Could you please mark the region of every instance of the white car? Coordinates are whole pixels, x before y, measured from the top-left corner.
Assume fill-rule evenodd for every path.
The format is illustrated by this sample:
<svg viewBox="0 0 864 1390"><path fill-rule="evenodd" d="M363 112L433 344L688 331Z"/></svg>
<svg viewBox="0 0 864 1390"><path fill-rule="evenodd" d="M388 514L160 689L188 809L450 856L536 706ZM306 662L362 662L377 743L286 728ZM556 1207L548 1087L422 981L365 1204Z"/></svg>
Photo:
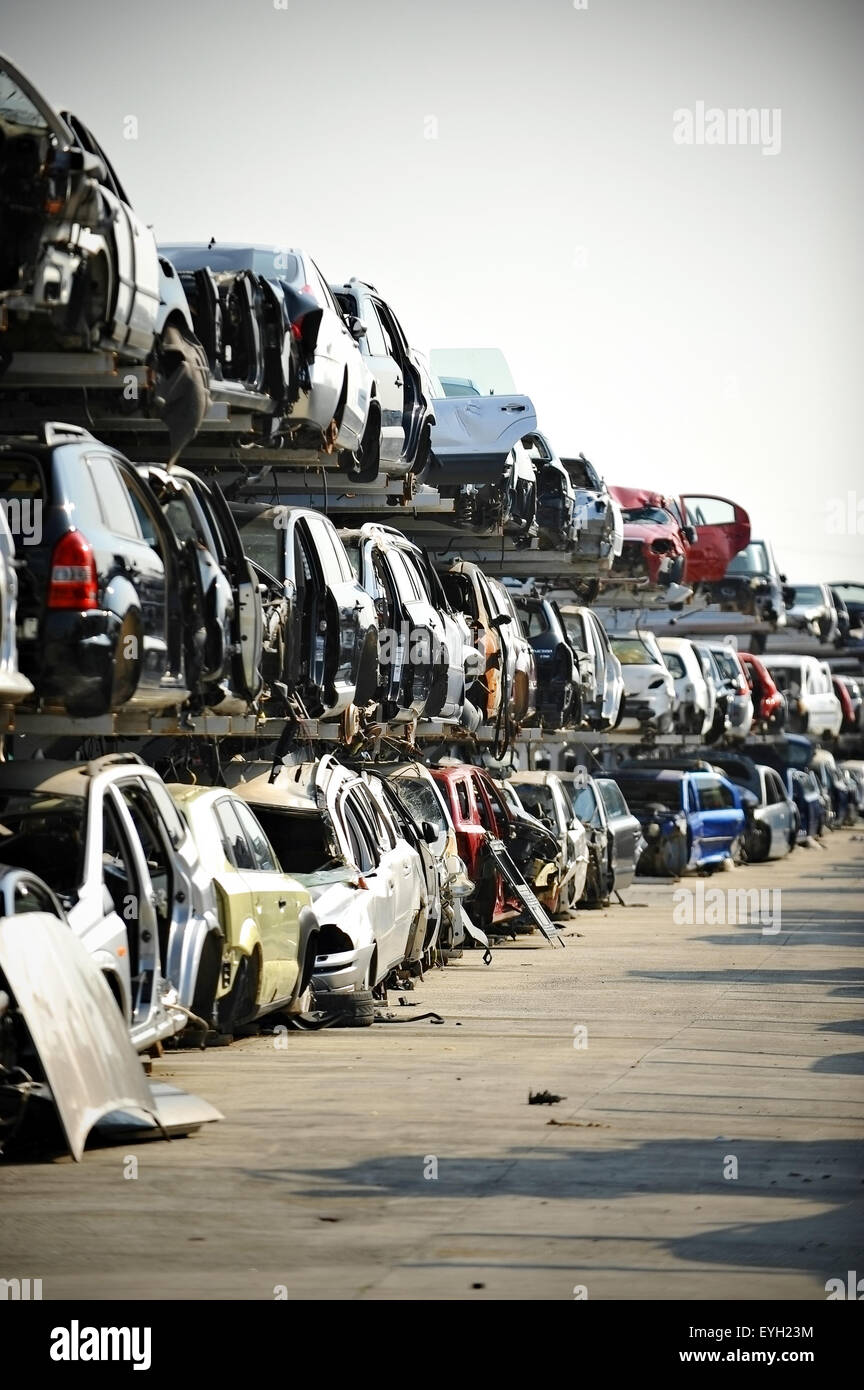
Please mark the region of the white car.
<svg viewBox="0 0 864 1390"><path fill-rule="evenodd" d="M678 724L682 732L703 736L709 733L714 721L716 698L715 686L707 680L691 641L683 638L659 637L657 643L666 664L674 679L676 696L678 703Z"/></svg>
<svg viewBox="0 0 864 1390"><path fill-rule="evenodd" d="M564 621L567 638L577 654L582 686L582 723L593 730L604 730L614 727L618 723L625 692L625 685L621 664L612 647L606 629L590 608L559 600L559 607Z"/></svg>
<svg viewBox="0 0 864 1390"><path fill-rule="evenodd" d="M524 810L543 822L555 835L559 843L557 912L573 910L583 896L589 863L588 838L585 826L575 815L572 804L557 775L552 772L534 771L518 773L502 785L515 791Z"/></svg>
<svg viewBox="0 0 864 1390"><path fill-rule="evenodd" d="M501 378L491 377L485 369L462 381L450 376L444 385L435 373L434 363L440 354L432 352L433 366L420 354L415 352L414 357L424 379L434 409L435 421L431 437L432 459L426 481L430 486L495 485L501 482L511 453L526 435L532 435L537 429L536 409L529 397L514 392L505 366ZM493 383L505 388L490 391ZM493 349L492 356L501 356Z"/></svg>
<svg viewBox="0 0 864 1390"><path fill-rule="evenodd" d="M217 242L163 244L160 249L179 273L194 306L213 301L214 287L224 299L237 277L247 273L265 282L280 318L279 373L270 372L270 381L258 383L235 377L239 365L220 353L220 344L208 336L205 322L195 324L212 360L221 358L220 375L244 390L248 385L269 393L276 400L281 417L276 427L282 446L317 458L319 452L338 452L340 465L354 481L372 482L378 475L382 444L382 414L375 400L375 381L357 342L364 328L354 319L353 332L330 288L308 252L297 248ZM246 313L250 334L265 328ZM230 301L231 312L240 313L243 306Z"/></svg>
<svg viewBox="0 0 864 1390"><path fill-rule="evenodd" d="M790 722L790 731L814 737L834 737L839 734L842 723L842 707L833 690L829 669L826 663L821 663L811 656L792 655L768 653L762 659L780 691L786 696Z"/></svg>
<svg viewBox="0 0 864 1390"><path fill-rule="evenodd" d="M611 647L621 664L625 690L624 714L619 726L622 731L634 731L649 728L661 733L669 733L673 727L677 704L674 678L665 663L656 639L650 631L643 630L611 636Z"/></svg>
<svg viewBox="0 0 864 1390"><path fill-rule="evenodd" d="M283 869L310 891L319 925L318 952L312 976L314 994L364 993L383 983L410 956L413 941L425 936L428 906L426 884L420 857L399 834L375 777L346 768L332 755L325 755L318 762L279 766L271 781L271 763L231 761L223 769L228 786L251 806L275 850Z"/></svg>

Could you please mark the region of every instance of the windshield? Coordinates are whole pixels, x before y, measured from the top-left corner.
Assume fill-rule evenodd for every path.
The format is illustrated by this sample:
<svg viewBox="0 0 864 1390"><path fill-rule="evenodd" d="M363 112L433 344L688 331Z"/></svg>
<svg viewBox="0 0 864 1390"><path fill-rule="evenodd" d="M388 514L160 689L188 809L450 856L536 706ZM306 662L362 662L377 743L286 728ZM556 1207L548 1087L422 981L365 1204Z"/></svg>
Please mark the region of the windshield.
<svg viewBox="0 0 864 1390"><path fill-rule="evenodd" d="M160 245L160 254L170 260L178 271L198 270L206 266L213 272L248 270L267 279L284 281L294 285L301 277L301 266L298 257L291 252L277 247L268 248L226 245L219 245L209 248L205 244L186 245Z"/></svg>
<svg viewBox="0 0 864 1390"><path fill-rule="evenodd" d="M680 781L666 781L651 777L639 777L633 778L622 776L615 779L629 807L638 811L654 806L664 807L669 810L680 807Z"/></svg>
<svg viewBox="0 0 864 1390"><path fill-rule="evenodd" d="M30 99L24 94L5 69L0 69L0 119L25 128L47 131L49 127L44 117Z"/></svg>
<svg viewBox="0 0 864 1390"><path fill-rule="evenodd" d="M644 641L638 637L626 638L613 638L611 640L612 649L622 665L656 665L657 661L653 653Z"/></svg>
<svg viewBox="0 0 864 1390"><path fill-rule="evenodd" d="M57 795L38 790L16 792L0 797L0 863L27 869L43 878L58 896L68 901L76 896L83 876L86 814L85 797Z"/></svg>
<svg viewBox="0 0 864 1390"><path fill-rule="evenodd" d="M538 819L554 827L557 823L554 798L551 788L547 785L518 784L513 788L521 803L523 808Z"/></svg>
<svg viewBox="0 0 864 1390"><path fill-rule="evenodd" d="M263 513L236 514L235 518L241 538L245 555L275 578L283 578L283 551L285 530L276 523L279 517L284 517L284 513L268 511Z"/></svg>
<svg viewBox="0 0 864 1390"><path fill-rule="evenodd" d="M809 604L824 604L824 598L821 589L817 586L805 586L794 585L795 595L795 605Z"/></svg>
<svg viewBox="0 0 864 1390"><path fill-rule="evenodd" d="M674 517L667 511L659 507L645 506L636 508L622 509L622 515L625 522L654 524L667 526L677 524Z"/></svg>
<svg viewBox="0 0 864 1390"><path fill-rule="evenodd" d="M432 786L422 778L403 776L393 779L393 786L399 798L413 816L419 827L425 820L431 823L439 834L446 836L448 832L447 817Z"/></svg>
<svg viewBox="0 0 864 1390"><path fill-rule="evenodd" d="M726 573L730 575L745 574L768 574L770 570L766 547L760 542L751 542L747 547L736 555L728 564Z"/></svg>

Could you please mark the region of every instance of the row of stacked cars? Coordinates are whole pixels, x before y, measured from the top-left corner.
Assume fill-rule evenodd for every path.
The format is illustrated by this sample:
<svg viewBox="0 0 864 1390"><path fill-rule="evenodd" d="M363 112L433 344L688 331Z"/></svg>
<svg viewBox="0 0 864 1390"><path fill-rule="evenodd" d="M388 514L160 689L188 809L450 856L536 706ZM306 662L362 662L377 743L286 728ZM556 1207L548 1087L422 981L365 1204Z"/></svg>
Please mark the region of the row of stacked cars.
<svg viewBox="0 0 864 1390"><path fill-rule="evenodd" d="M607 487L585 456L560 458L538 429L534 408L486 353L414 352L390 304L366 281L329 282L304 250L211 242L159 244L134 211L105 152L78 117L56 112L13 65L0 59L0 692L6 720L0 794L0 1143L53 1097L70 1150L79 1158L94 1117L136 1108L165 1130L167 1110L143 1084L138 1057L174 1043L221 1042L268 1025L369 1025L388 994L428 969L527 929L555 940L573 909L605 905L640 873L712 872L728 861L771 859L855 817L864 778L815 743L860 728L863 693L853 677L836 678L815 656L796 687L786 660L739 641L725 639L733 613L769 624L789 598L734 568L755 553L746 512L728 499ZM721 628L689 633L686 614L715 605ZM690 740L680 767L656 750L675 733ZM597 754L613 744L624 756L602 769ZM570 749L554 771L545 744ZM651 627L668 605L668 630Z"/></svg>

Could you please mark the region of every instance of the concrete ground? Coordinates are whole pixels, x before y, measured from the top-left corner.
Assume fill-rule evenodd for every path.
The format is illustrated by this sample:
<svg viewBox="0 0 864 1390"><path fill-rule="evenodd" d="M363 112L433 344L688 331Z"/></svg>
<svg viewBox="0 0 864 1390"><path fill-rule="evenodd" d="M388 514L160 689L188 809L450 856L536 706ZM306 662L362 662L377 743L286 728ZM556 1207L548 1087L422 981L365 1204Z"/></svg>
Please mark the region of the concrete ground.
<svg viewBox="0 0 864 1390"><path fill-rule="evenodd" d="M578 914L562 951L530 936L496 950L489 969L476 953L428 977L389 1008L403 1023L248 1040L225 1049L167 1055L153 1071L209 1099L226 1117L190 1139L90 1151L80 1166L68 1161L0 1167L0 1276L42 1277L44 1298L427 1299L609 1299L825 1299L825 1280L861 1267L864 986L862 898L864 835L846 830L777 864L738 869L685 887L782 889L782 927L775 936L748 925L675 925L671 884L639 882L625 894L628 906ZM557 1093L557 1105L528 1105L530 1090ZM429 1008L443 1015L443 1025L411 1018Z"/></svg>

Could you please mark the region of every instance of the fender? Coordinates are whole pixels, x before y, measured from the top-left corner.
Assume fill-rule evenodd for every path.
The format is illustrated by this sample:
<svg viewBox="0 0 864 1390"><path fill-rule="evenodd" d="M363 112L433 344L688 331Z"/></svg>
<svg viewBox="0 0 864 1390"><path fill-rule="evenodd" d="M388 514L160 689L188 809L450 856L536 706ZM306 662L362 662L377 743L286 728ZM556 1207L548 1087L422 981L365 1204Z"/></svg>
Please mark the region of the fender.
<svg viewBox="0 0 864 1390"><path fill-rule="evenodd" d="M224 942L221 927L213 914L208 911L203 918L193 918L180 923L172 921L164 965L164 975L176 988L180 1003L186 1008L192 1007L201 959L207 939L212 935Z"/></svg>

